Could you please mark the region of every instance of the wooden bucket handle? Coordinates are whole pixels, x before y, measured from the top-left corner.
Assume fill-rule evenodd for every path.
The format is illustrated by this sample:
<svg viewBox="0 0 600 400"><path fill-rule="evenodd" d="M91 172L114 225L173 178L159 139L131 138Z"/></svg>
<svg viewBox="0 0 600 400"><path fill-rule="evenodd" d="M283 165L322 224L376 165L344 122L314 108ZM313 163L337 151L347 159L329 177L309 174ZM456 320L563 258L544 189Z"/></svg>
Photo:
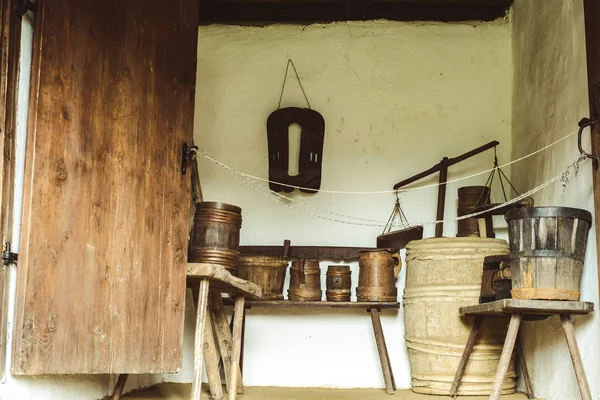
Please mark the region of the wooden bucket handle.
<svg viewBox="0 0 600 400"><path fill-rule="evenodd" d="M394 261L394 278L397 279L401 271L402 267L402 259L400 255L399 251L396 252L391 254L392 258Z"/></svg>

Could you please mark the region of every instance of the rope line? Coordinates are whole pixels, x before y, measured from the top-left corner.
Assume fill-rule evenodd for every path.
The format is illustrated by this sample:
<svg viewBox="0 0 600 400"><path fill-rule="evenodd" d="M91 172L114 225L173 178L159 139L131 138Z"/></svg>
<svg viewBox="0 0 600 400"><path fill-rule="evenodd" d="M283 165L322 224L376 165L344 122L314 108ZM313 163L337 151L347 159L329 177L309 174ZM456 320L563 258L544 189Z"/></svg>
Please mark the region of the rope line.
<svg viewBox="0 0 600 400"><path fill-rule="evenodd" d="M291 185L255 176L239 171L234 168L227 165L216 159L210 155L203 149L193 150L193 151L210 161L229 171L233 171L238 174L247 178L267 183L271 183L296 189L315 190L299 186ZM441 183L430 184L409 188L394 190L364 191L346 191L319 189L319 192L325 193L340 194L368 195L407 192L433 187L438 187ZM578 133L578 129L563 137L531 153L501 165L497 168L503 168L519 162L538 154ZM448 185L448 184L465 180L494 171L497 167L495 167L462 177L449 180L443 184Z"/></svg>
<svg viewBox="0 0 600 400"><path fill-rule="evenodd" d="M318 209L300 201L279 193L273 192L266 188L257 184L247 177L243 176L240 172L230 168L228 172L238 177L243 184L251 188L279 204L305 214L313 217L338 223L361 226L372 227L382 227L395 226L406 229L407 225L401 222L394 222L361 218L337 213L327 210ZM559 180L561 181L564 187L568 186L570 173L573 169L577 175L580 164L585 158L585 156L580 156L560 173L531 189L510 200L504 202L486 210L448 219L432 221L417 222L409 225L408 227L418 225L426 226L441 223L448 223L476 217L485 213L496 210L515 203L543 189ZM290 202L302 204L308 207L333 216L331 217L320 215L297 207L281 200L284 199ZM347 219L351 219L356 221L350 221L339 219L333 217L341 217ZM275 198L271 194L277 195Z"/></svg>

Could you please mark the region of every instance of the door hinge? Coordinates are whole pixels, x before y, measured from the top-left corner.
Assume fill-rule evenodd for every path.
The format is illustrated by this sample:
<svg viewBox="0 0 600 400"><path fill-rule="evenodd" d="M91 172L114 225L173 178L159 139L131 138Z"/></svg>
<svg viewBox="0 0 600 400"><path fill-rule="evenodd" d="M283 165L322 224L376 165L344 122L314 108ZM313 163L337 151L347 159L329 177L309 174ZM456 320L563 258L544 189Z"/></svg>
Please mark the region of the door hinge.
<svg viewBox="0 0 600 400"><path fill-rule="evenodd" d="M4 250L2 254L3 265L7 266L8 265L15 264L18 260L18 254L16 253L11 252L11 243L6 241Z"/></svg>

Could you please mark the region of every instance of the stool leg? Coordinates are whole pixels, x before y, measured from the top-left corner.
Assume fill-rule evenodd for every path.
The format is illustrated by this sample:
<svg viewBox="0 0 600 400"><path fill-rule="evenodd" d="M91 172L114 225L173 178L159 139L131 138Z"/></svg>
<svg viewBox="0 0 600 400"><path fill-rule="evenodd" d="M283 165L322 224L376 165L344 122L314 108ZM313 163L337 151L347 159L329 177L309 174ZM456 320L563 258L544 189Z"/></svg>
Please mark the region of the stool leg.
<svg viewBox="0 0 600 400"><path fill-rule="evenodd" d="M588 384L584 369L579 350L577 345L575 333L570 316L567 314L561 314L560 317L565 334L571 357L580 391L583 400L592 400L591 393Z"/></svg>
<svg viewBox="0 0 600 400"><path fill-rule="evenodd" d="M525 359L520 340L521 334L517 339L517 355L519 363L519 367L522 378L525 386L526 392L528 399L535 399L534 391L533 388L528 371Z"/></svg>
<svg viewBox="0 0 600 400"><path fill-rule="evenodd" d="M230 385L231 359L233 343L233 339L231 330L225 310L221 294L219 293L211 293L211 297L212 301L208 303L211 308L211 314L213 319L216 338L220 351L227 392L230 392ZM240 370L237 390L239 394L243 394L243 388L242 375Z"/></svg>
<svg viewBox="0 0 600 400"><path fill-rule="evenodd" d="M117 382L112 395L111 400L120 400L123 391L128 378L128 374L120 374L118 378Z"/></svg>
<svg viewBox="0 0 600 400"><path fill-rule="evenodd" d="M212 400L223 400L223 390L219 370L219 358L215 341L211 308L211 297L209 297L208 302L209 309L206 314L205 326L204 351L205 364L211 396Z"/></svg>
<svg viewBox="0 0 600 400"><path fill-rule="evenodd" d="M373 328L380 360L382 368L387 394L393 394L395 389L395 384L393 374L391 367L384 336L379 314L381 310L373 308L370 310Z"/></svg>
<svg viewBox="0 0 600 400"><path fill-rule="evenodd" d="M508 370L518 333L521 320L521 314L512 314L509 325L507 334L495 378L491 393L489 399L492 400L498 400L500 396L505 376Z"/></svg>
<svg viewBox="0 0 600 400"><path fill-rule="evenodd" d="M229 400L235 400L237 396L237 388L240 370L239 362L240 360L241 346L242 328L245 300L245 296L238 295L235 300L233 323L233 348L232 355L231 372L230 374L231 378L229 394Z"/></svg>
<svg viewBox="0 0 600 400"><path fill-rule="evenodd" d="M194 371L192 385L191 400L201 400L202 373L203 363L203 358L204 336L205 330L204 328L206 320L209 289L209 280L205 279L202 279L199 285L198 305L197 310L197 316L195 332L194 359Z"/></svg>
<svg viewBox="0 0 600 400"><path fill-rule="evenodd" d="M466 344L456 372L450 393L452 397L456 396L469 359L474 347L477 336L482 323L483 317L479 316L475 316L469 337Z"/></svg>

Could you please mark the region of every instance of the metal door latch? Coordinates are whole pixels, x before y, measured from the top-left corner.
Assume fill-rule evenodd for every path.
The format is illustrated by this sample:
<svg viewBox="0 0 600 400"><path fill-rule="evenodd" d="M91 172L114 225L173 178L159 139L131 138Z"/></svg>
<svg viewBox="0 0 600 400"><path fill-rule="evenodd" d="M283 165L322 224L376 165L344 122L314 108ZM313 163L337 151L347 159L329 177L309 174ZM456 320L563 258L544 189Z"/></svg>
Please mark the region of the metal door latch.
<svg viewBox="0 0 600 400"><path fill-rule="evenodd" d="M186 174L187 164L194 159L196 154L196 150L198 149L198 146L189 146L184 142L182 145L181 169L182 176Z"/></svg>
<svg viewBox="0 0 600 400"><path fill-rule="evenodd" d="M11 244L10 242L6 242L4 250L2 254L3 265L7 266L16 263L18 260L18 254L16 253L11 252Z"/></svg>

